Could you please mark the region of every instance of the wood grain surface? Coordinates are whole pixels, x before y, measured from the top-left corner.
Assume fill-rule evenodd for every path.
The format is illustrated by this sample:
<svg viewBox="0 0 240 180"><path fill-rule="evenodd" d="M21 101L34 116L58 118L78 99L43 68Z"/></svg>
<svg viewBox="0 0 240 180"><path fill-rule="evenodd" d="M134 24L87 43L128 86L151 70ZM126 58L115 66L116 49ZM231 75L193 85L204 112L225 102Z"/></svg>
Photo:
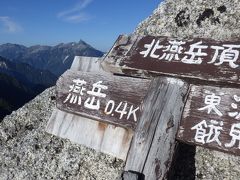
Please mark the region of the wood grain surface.
<svg viewBox="0 0 240 180"><path fill-rule="evenodd" d="M167 177L167 174L171 166L172 158L174 154L176 142L175 139L177 131L180 121L186 95L188 91L188 84L181 80L176 79L172 78L166 78L160 77L154 79L151 83L150 88L147 95L144 100L143 105L144 110L141 117L136 129L129 152L126 163L125 171L130 171L128 170L139 172L144 174L146 179L152 180L153 179L163 179Z"/></svg>
<svg viewBox="0 0 240 180"><path fill-rule="evenodd" d="M64 138L68 139L73 142L77 143L104 153L111 155L120 159L125 160L127 155L132 138L133 134L133 131L121 127L117 127L113 125L104 123L87 118L63 111L56 108L53 111L48 123L46 130L48 133ZM71 70L86 72L94 72L104 74L110 74L102 70L99 58L93 57L84 57L76 56L71 67Z"/></svg>
<svg viewBox="0 0 240 180"><path fill-rule="evenodd" d="M182 141L186 143L198 145L203 147L221 151L238 155L240 154L240 93L240 89L230 88L224 88L208 86L198 86L192 85L190 89L190 93L185 107L180 127L178 133L178 140Z"/></svg>
<svg viewBox="0 0 240 180"><path fill-rule="evenodd" d="M233 83L239 84L240 64L239 49L240 51L240 42L236 41L231 42L227 41L216 41L209 39L202 39L198 38L185 40L181 39L161 36L138 36L140 37L132 36L120 35L115 44L111 50L103 60L102 63L104 68L114 73L126 74L127 75L145 77L150 77L162 74L166 75L211 81Z"/></svg>
<svg viewBox="0 0 240 180"><path fill-rule="evenodd" d="M113 76L115 75L96 73L84 72L68 70L58 80L56 89L57 93L57 107L62 110L82 116L94 119L102 122L109 123L114 125L132 129L134 130L141 114L141 110L140 108L143 99L147 92L150 82L149 80L136 78ZM80 82L84 81L86 84L79 86L74 83L75 79ZM94 84L98 83L98 87L94 89Z"/></svg>

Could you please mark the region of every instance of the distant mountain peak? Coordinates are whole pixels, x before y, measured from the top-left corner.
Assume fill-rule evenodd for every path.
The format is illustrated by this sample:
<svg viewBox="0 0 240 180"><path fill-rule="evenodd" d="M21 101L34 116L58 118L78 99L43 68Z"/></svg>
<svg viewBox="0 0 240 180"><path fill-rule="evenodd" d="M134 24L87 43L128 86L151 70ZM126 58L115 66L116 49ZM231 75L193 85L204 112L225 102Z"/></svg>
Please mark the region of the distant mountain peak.
<svg viewBox="0 0 240 180"><path fill-rule="evenodd" d="M75 56L84 56L101 57L103 54L103 52L97 50L91 46L81 39L77 42L61 43L55 46L46 46L38 45L27 47L19 45L12 44L4 45L0 45L0 56L1 56L13 62L18 63L25 63L37 69L45 70L49 71L57 76L61 75L64 72L70 67Z"/></svg>
<svg viewBox="0 0 240 180"><path fill-rule="evenodd" d="M61 47L68 48L80 48L87 47L92 48L92 46L91 46L87 43L81 39L77 42L73 42L65 43L60 43L57 45L51 48L63 48Z"/></svg>
<svg viewBox="0 0 240 180"><path fill-rule="evenodd" d="M80 39L78 43L79 44L90 45L88 44L84 41L84 40Z"/></svg>

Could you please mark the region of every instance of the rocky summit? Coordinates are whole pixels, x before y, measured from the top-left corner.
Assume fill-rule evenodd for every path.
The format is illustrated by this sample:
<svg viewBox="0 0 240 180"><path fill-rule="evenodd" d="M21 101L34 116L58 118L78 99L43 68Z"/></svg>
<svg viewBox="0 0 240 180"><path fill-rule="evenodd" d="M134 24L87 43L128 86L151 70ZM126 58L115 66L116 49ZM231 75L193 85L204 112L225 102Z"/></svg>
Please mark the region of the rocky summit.
<svg viewBox="0 0 240 180"><path fill-rule="evenodd" d="M0 125L0 179L86 179L95 179L100 180L104 179L108 180L117 178L121 173L124 163L122 161L76 144L72 143L67 140L56 137L46 133L45 128L48 120L55 105L55 99L54 88L50 88L20 109L5 118ZM240 26L240 9L239 0L214 0L210 1L202 0L180 0L176 1L170 0L166 0L160 4L158 8L144 21L139 24L134 33L143 35L160 35L184 38L200 37L205 38L211 38L217 40L239 40L240 34L239 28ZM173 179L225 179L238 180L240 176L240 171L239 167L240 161L239 157L219 152L191 146L180 144L179 154L175 161Z"/></svg>
<svg viewBox="0 0 240 180"><path fill-rule="evenodd" d="M202 0L197 1L181 0L177 1L171 0L166 0L160 4L158 8L145 20L139 24L134 33L138 35L143 35L164 36L184 38L190 39L193 38L207 38L225 41L229 40L234 41L240 40L240 0L214 0L210 1ZM240 176L240 172L239 168L240 162L240 157L235 156L199 147L194 147L181 144L179 149L180 153L176 161L174 179L210 179L214 180L225 179L238 180Z"/></svg>
<svg viewBox="0 0 240 180"><path fill-rule="evenodd" d="M135 34L148 35L157 35L173 37L188 38L198 37L203 38L211 38L215 40L235 40L240 39L239 32L240 25L240 21L239 0L210 0L212 1L202 0L197 1L195 0L180 0L176 1L172 0L166 0L161 3L158 8L154 11L152 15L145 20L139 24L135 31Z"/></svg>
<svg viewBox="0 0 240 180"><path fill-rule="evenodd" d="M45 91L26 105L5 118L1 124L0 129L0 180L15 179L27 180L40 179L78 179L82 180L86 179L114 179L118 177L121 172L123 161L117 159L73 143L67 140L56 137L45 132L45 128L55 105L55 88L50 88Z"/></svg>

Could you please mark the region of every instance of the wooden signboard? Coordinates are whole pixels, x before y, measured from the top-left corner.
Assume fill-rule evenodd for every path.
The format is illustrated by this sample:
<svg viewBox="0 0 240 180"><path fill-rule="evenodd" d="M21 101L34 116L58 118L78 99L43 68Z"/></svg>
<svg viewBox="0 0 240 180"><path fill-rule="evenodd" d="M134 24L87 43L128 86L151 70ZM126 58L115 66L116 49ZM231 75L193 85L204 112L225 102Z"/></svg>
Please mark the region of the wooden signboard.
<svg viewBox="0 0 240 180"><path fill-rule="evenodd" d="M190 89L190 93L184 110L182 119L180 127L178 133L178 139L186 143L195 144L205 147L239 155L240 155L240 89L228 88L224 88L205 86L198 86L192 85Z"/></svg>
<svg viewBox="0 0 240 180"><path fill-rule="evenodd" d="M129 149L133 134L133 132L131 129L127 129L98 121L92 120L94 119L84 117L61 110L55 107L47 125L46 130L49 133L57 136L63 138L68 139L71 141L93 149L99 152L102 152L113 156L120 159L125 160ZM104 71L101 67L100 63L100 59L95 57L86 57L76 56L71 66L71 70L85 72L99 73L107 75L112 75Z"/></svg>
<svg viewBox="0 0 240 180"><path fill-rule="evenodd" d="M67 70L59 79L57 83L57 107L62 110L96 120L116 125L121 127L133 129L134 130L138 121L141 112L141 108L140 106L145 95L148 89L150 82L149 80L135 78L123 77L86 72L75 71Z"/></svg>
<svg viewBox="0 0 240 180"><path fill-rule="evenodd" d="M240 42L227 42L215 41L207 39L203 39L195 38L197 39L184 40L176 38L147 36L142 36L138 37L134 36L119 36L112 49L105 58L102 63L105 69L114 73L129 74L127 75L142 76L147 77L158 74L162 74L199 79L210 81L219 81L235 83L239 84L240 66L240 58L239 54L240 46Z"/></svg>
<svg viewBox="0 0 240 180"><path fill-rule="evenodd" d="M178 128L180 123L181 117L189 87L187 83L179 79L164 77L157 77L152 80L147 94L144 100L143 107L143 111L136 129L127 158L125 167L125 171L130 171L139 172L144 174L146 180L167 179L168 172L169 172L176 147L176 137Z"/></svg>

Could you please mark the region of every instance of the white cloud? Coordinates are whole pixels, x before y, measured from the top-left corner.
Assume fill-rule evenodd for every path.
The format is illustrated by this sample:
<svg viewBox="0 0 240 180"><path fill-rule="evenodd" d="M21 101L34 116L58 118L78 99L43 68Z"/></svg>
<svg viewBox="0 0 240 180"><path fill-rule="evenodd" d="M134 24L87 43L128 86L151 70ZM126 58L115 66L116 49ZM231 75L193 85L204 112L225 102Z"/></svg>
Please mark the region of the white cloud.
<svg viewBox="0 0 240 180"><path fill-rule="evenodd" d="M88 14L84 13L83 10L93 1L91 0L81 0L71 8L67 10L62 11L57 14L57 17L62 19L68 22L75 23L77 23L88 20L91 18Z"/></svg>
<svg viewBox="0 0 240 180"><path fill-rule="evenodd" d="M11 17L5 16L0 16L0 28L2 25L3 30L6 32L10 33L14 33L19 32L23 30L24 29L10 18Z"/></svg>
<svg viewBox="0 0 240 180"><path fill-rule="evenodd" d="M89 20L91 17L90 16L83 13L80 13L80 14L69 16L65 18L66 21L74 23L77 23Z"/></svg>

